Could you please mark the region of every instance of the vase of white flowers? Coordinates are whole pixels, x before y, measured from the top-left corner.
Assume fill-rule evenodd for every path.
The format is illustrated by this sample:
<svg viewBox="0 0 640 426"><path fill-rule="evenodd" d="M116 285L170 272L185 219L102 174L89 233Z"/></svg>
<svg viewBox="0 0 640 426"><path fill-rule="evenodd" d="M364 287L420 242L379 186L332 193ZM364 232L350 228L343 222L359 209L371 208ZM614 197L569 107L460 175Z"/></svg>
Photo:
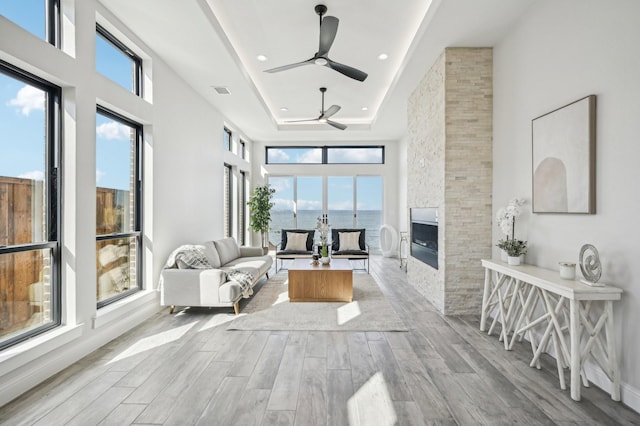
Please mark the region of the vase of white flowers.
<svg viewBox="0 0 640 426"><path fill-rule="evenodd" d="M327 219L326 215L321 216L323 217L318 217L316 227L320 235L320 252L321 258L319 259L322 264L329 264L330 260L328 246L328 235L330 230L330 226Z"/></svg>
<svg viewBox="0 0 640 426"><path fill-rule="evenodd" d="M501 250L501 260L506 262L508 259L508 248L510 241L515 241L515 225L516 219L522 213L521 208L525 203L524 198L512 198L509 202L506 208L500 208L497 213L496 216L497 223L501 230L506 235L506 239L500 239L497 245Z"/></svg>

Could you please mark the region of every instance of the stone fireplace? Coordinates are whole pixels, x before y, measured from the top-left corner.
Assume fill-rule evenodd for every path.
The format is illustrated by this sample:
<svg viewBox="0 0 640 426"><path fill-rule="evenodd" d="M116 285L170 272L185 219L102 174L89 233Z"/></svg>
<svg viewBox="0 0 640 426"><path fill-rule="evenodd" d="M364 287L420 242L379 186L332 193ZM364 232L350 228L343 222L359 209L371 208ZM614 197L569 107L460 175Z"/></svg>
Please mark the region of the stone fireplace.
<svg viewBox="0 0 640 426"><path fill-rule="evenodd" d="M438 220L437 209L433 208L413 208L410 210L411 228L411 238L410 253L412 257L438 270Z"/></svg>
<svg viewBox="0 0 640 426"><path fill-rule="evenodd" d="M437 211L437 227L435 244L428 238L424 238L423 220L418 220L418 228L411 227L412 250L420 251L421 245L436 246L436 267L413 255L409 257L407 267L408 281L438 309L445 314L479 314L481 305L484 274L479 259L491 257L492 187L492 48L446 48L411 95L408 106L409 136L407 159L408 171L407 205L411 223L417 211Z"/></svg>

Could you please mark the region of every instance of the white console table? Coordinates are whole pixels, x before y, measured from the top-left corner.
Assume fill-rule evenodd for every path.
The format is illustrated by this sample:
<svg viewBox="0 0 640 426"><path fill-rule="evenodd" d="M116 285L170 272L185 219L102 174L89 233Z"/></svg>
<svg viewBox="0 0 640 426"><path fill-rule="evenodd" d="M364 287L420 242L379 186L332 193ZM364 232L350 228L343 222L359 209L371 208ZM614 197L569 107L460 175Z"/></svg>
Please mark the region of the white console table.
<svg viewBox="0 0 640 426"><path fill-rule="evenodd" d="M526 333L534 354L530 365L540 368L539 357L553 344L561 388L566 389L563 368L570 367L570 376L571 398L579 402L581 393L580 378L587 387L588 383L584 369L584 363L591 356L611 381L611 399L620 401L620 373L617 359L614 332L613 301L621 299L622 290L612 286L593 287L575 280L562 280L557 272L530 265L511 266L499 260L482 260L482 265L485 269L485 279L480 327L480 331L487 331L487 322L492 319L487 333L492 333L497 321L501 323L500 341L504 342L505 349L510 350L516 340L522 340Z"/></svg>

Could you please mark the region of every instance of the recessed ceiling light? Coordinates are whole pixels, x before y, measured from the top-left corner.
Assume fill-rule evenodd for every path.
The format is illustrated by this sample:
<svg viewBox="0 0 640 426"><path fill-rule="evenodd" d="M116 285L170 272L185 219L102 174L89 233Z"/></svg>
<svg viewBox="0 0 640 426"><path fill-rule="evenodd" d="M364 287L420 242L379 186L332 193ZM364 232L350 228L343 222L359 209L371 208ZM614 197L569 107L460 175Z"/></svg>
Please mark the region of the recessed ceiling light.
<svg viewBox="0 0 640 426"><path fill-rule="evenodd" d="M378 55L378 59L381 60L386 60L388 57L389 56L385 53L380 53L382 54Z"/></svg>
<svg viewBox="0 0 640 426"><path fill-rule="evenodd" d="M364 106L360 109L363 111L367 111L368 109L368 107Z"/></svg>
<svg viewBox="0 0 640 426"><path fill-rule="evenodd" d="M267 61L268 58L264 55L260 54L261 55L257 55L256 59L261 62L263 62Z"/></svg>
<svg viewBox="0 0 640 426"><path fill-rule="evenodd" d="M281 107L280 110L284 112L284 111L288 111L288 108L286 107Z"/></svg>

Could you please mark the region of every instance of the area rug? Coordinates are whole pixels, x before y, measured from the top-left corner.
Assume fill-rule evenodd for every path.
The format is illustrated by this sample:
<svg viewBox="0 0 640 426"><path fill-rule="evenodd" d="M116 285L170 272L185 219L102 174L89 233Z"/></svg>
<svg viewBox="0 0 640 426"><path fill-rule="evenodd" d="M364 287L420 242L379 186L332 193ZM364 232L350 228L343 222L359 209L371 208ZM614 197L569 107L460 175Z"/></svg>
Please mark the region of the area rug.
<svg viewBox="0 0 640 426"><path fill-rule="evenodd" d="M241 311L240 315L231 322L226 330L300 331L408 331L407 327L400 319L382 293L371 275L354 273L353 280L353 302L290 302L288 296L288 282L286 273L276 275L258 289Z"/></svg>

